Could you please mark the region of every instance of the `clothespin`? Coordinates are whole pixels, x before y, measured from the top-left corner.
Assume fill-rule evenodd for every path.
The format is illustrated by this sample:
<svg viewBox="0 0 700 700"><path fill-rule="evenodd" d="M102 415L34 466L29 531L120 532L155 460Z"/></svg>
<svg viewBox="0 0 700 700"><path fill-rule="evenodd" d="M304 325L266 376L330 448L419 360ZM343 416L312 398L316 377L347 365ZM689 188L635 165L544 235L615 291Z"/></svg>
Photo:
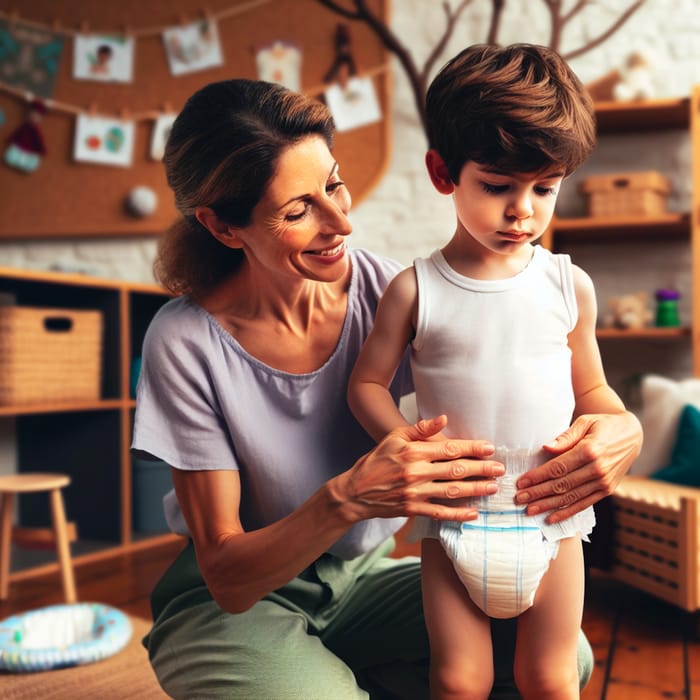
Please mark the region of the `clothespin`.
<svg viewBox="0 0 700 700"><path fill-rule="evenodd" d="M356 64L351 48L351 39L349 26L340 22L336 27L335 38L335 58L333 64L322 80L326 83L337 81L343 89L345 89L348 79L357 73Z"/></svg>
<svg viewBox="0 0 700 700"><path fill-rule="evenodd" d="M90 34L90 26L89 21L85 20L80 21L80 33L85 35Z"/></svg>
<svg viewBox="0 0 700 700"><path fill-rule="evenodd" d="M163 101L161 108L161 112L165 114L170 114L174 113L175 110L173 109L172 105L169 101L165 101L164 103Z"/></svg>
<svg viewBox="0 0 700 700"><path fill-rule="evenodd" d="M118 114L120 120L123 121L129 121L131 118L131 113L128 107L121 107Z"/></svg>
<svg viewBox="0 0 700 700"><path fill-rule="evenodd" d="M96 102L91 102L88 106L87 110L86 110L88 115L92 117L96 117L98 114L98 106Z"/></svg>

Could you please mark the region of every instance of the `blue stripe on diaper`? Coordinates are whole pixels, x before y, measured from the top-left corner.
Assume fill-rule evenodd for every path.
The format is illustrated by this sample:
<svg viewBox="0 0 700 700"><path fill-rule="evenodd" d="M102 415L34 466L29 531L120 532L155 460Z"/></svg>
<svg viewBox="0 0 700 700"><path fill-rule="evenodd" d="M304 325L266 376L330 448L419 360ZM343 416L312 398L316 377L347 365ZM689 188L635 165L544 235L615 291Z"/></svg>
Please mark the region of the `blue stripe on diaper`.
<svg viewBox="0 0 700 700"><path fill-rule="evenodd" d="M538 531L541 529L536 526L524 526L517 525L508 527L484 525L475 525L469 522L464 522L460 525L462 530L472 529L477 530L485 530L497 532L510 531Z"/></svg>
<svg viewBox="0 0 700 700"><path fill-rule="evenodd" d="M487 579L487 542L488 538L484 536L483 541L484 551L482 561L483 561L482 572L482 580L483 604L482 608L484 611L488 610ZM484 529L489 529L487 524L488 518L488 513L483 514L485 525ZM467 524L463 522L462 527Z"/></svg>

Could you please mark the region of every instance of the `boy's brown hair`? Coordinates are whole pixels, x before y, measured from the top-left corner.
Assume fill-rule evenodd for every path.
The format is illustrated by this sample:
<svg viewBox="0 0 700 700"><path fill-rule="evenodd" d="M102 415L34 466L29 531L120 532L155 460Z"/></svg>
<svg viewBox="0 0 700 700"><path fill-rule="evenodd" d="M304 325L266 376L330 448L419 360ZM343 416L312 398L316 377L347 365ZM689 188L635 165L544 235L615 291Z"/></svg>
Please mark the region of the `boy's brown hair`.
<svg viewBox="0 0 700 700"><path fill-rule="evenodd" d="M490 165L505 171L535 172L551 165L561 165L569 175L587 158L595 144L595 120L592 100L581 82L558 53L547 47L520 43L504 47L480 44L466 48L444 66L429 87L426 99L427 127L429 147L436 150L446 164L451 180L457 184L463 166L468 160Z"/></svg>

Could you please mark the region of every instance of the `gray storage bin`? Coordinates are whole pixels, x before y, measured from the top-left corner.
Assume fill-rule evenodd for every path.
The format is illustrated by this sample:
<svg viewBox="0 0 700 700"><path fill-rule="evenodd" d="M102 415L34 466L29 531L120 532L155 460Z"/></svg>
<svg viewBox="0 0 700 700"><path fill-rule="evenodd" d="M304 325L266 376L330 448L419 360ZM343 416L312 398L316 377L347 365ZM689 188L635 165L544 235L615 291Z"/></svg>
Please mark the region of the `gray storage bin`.
<svg viewBox="0 0 700 700"><path fill-rule="evenodd" d="M135 532L142 533L166 532L168 528L165 518L162 501L163 497L172 487L169 465L165 462L157 460L156 461L132 458L132 470L133 528Z"/></svg>

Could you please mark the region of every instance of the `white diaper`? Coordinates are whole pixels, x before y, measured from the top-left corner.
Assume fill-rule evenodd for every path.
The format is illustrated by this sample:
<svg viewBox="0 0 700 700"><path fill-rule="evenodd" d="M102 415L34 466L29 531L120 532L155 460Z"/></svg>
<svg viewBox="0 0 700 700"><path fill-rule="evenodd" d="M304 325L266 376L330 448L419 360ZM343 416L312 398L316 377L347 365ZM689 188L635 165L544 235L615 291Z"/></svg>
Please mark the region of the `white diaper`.
<svg viewBox="0 0 700 700"><path fill-rule="evenodd" d="M565 522L552 525L544 524L545 515L527 516L524 508L515 505L516 482L519 475L543 461L542 455L524 450L508 450L500 447L494 457L506 465L506 474L497 480L499 489L495 495L469 499L468 503L478 509L478 519L462 523L450 521L440 523L437 535L474 603L490 617L507 618L518 616L532 605L538 586L552 559L557 556L560 540L566 537L577 536L585 538L595 524L592 507ZM422 536L432 536L425 529Z"/></svg>
<svg viewBox="0 0 700 700"><path fill-rule="evenodd" d="M496 510L480 510L478 519L463 523L443 523L440 529L440 540L454 566L456 572L475 604L489 616L496 618L509 618L517 616L533 604L537 588L552 559L556 557L559 543L546 541L540 527L524 514L524 508L514 508L511 494L509 507ZM501 492L505 490L501 484Z"/></svg>

